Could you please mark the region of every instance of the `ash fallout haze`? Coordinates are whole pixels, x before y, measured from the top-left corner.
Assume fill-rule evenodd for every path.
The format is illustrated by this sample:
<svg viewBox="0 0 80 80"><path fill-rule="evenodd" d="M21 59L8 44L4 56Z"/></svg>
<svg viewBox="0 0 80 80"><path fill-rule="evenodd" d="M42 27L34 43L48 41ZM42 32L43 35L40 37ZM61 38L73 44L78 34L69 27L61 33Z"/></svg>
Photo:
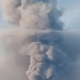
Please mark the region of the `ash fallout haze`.
<svg viewBox="0 0 80 80"><path fill-rule="evenodd" d="M78 32L74 31L68 31L63 29L64 24L63 23L60 19L63 13L63 10L57 8L57 1L55 0L5 0L0 0L2 10L4 19L5 20L11 24L12 28L4 29L0 30L0 45L2 48L4 52L4 54L1 58L0 56L0 80L80 80L80 62L79 58L80 54L80 37Z"/></svg>

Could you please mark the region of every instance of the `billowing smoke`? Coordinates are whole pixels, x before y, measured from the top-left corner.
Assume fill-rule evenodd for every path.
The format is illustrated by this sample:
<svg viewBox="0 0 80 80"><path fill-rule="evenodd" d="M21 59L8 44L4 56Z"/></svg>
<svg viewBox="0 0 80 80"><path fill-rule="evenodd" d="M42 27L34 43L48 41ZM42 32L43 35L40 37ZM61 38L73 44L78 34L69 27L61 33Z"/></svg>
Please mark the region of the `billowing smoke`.
<svg viewBox="0 0 80 80"><path fill-rule="evenodd" d="M4 19L14 26L15 26L14 28L6 30L0 31L0 39L4 48L6 53L5 58L6 56L5 60L3 59L1 59L0 70L0 75L1 75L0 79L3 80L7 79L8 80L26 80L27 78L25 75L25 71L27 75L29 80L67 80L67 77L68 75L71 71L71 66L74 64L72 60L70 62L70 58L68 56L69 54L68 49L66 52L65 47L66 49L65 43L67 43L67 40L64 35L68 35L66 33L63 35L64 32L62 32L63 28L63 24L60 20L59 18L60 18L63 12L62 10L58 10L57 5L57 1L55 0L5 0L0 0L2 7L2 8ZM63 44L64 42L64 46ZM30 55L30 59L29 58ZM4 74L5 72L5 76ZM30 64L29 62L30 61ZM6 64L7 63L9 64ZM6 67L3 67L4 66ZM4 78L5 77L7 78Z"/></svg>

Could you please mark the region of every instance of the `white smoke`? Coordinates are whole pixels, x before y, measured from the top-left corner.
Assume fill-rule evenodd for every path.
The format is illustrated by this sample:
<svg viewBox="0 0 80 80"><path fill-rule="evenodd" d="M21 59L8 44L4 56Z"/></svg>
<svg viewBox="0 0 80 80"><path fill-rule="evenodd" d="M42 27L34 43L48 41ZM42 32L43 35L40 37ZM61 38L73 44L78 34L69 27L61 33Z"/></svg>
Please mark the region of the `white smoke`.
<svg viewBox="0 0 80 80"><path fill-rule="evenodd" d="M29 80L64 80L64 78L65 78L68 73L65 74L65 73L69 67L70 68L72 65L69 60L65 49L63 49L62 46L66 47L63 45L61 45L62 41L64 40L64 36L61 30L63 30L63 24L59 19L63 12L62 10L58 10L57 7L57 1L55 0L6 0L6 3L5 0L0 0L2 7L4 18L6 20L15 26L18 26L13 29L5 30L0 32L0 39L7 55L7 59L2 62L3 60L0 62L5 63L0 65L6 66L8 67L0 67L1 72L0 75L2 76L0 79L3 80L7 79L8 80L26 80L25 73L25 71L27 75ZM5 75L6 78L3 76L5 72L8 72L7 76ZM28 54L30 57L30 65L29 65L29 61ZM8 70L9 71L4 71L4 69L8 69ZM14 68L11 66L15 65L15 67ZM9 68L10 68L12 69L9 70ZM27 72L25 70L26 68ZM5 64L8 63L10 64ZM27 67L29 66L29 68ZM27 69L28 68L28 71ZM19 71L21 72L18 72ZM10 75L11 74L13 75ZM67 78L65 79L66 80Z"/></svg>

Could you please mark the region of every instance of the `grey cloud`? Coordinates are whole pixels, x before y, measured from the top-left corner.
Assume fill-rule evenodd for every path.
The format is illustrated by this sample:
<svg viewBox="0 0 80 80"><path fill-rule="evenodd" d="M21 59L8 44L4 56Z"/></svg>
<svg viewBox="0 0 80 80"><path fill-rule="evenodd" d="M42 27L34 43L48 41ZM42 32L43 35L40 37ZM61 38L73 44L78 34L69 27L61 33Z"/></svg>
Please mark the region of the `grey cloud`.
<svg viewBox="0 0 80 80"><path fill-rule="evenodd" d="M5 55L4 59L1 59L0 62L1 67L0 68L0 79L7 80L27 80L25 79L34 80L39 80L37 79L44 80L66 80L69 78L70 80L72 76L69 77L70 72L72 75L72 71L74 71L70 69L75 67L73 66L77 64L76 63L75 61L78 54L75 53L78 52L79 52L79 48L80 44L77 43L77 37L75 41L74 37L75 38L73 35L72 37L73 31L71 35L69 35L69 32L65 32L63 29L63 24L59 19L61 16L63 12L62 10L58 10L57 8L57 4L56 0L8 0L5 2L4 0L0 0L2 7L4 18L5 20L10 22L12 24L13 22L13 26L18 26L13 29L1 30L0 33L0 41L5 51ZM72 38L74 39L72 42ZM27 77L26 75L27 73Z"/></svg>

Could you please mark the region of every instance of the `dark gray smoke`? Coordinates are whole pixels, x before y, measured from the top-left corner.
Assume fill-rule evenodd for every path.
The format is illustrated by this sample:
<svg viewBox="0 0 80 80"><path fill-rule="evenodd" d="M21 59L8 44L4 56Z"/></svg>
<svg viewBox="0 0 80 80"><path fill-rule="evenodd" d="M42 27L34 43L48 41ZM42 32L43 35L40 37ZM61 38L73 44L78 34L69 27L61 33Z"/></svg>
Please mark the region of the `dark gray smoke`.
<svg viewBox="0 0 80 80"><path fill-rule="evenodd" d="M73 42L74 43L77 40L71 41L70 42L72 35L71 36L66 32L63 31L63 24L60 20L59 18L60 18L63 12L62 10L58 10L57 7L57 1L55 0L6 0L6 3L5 0L0 0L2 7L4 18L6 20L15 26L16 26L15 28L6 30L0 31L0 39L2 43L2 46L5 50L5 55L0 61L0 79L3 80L27 80L25 79L34 80L70 80L74 79L74 80L76 79L71 77L76 74L72 74L74 70L73 70L75 66L74 66L76 62L73 60L75 60L77 56L76 55L79 49L75 49ZM26 72L27 76L25 74ZM73 44L73 46L71 45ZM74 54L73 52L74 50ZM27 77L28 75L28 79Z"/></svg>

